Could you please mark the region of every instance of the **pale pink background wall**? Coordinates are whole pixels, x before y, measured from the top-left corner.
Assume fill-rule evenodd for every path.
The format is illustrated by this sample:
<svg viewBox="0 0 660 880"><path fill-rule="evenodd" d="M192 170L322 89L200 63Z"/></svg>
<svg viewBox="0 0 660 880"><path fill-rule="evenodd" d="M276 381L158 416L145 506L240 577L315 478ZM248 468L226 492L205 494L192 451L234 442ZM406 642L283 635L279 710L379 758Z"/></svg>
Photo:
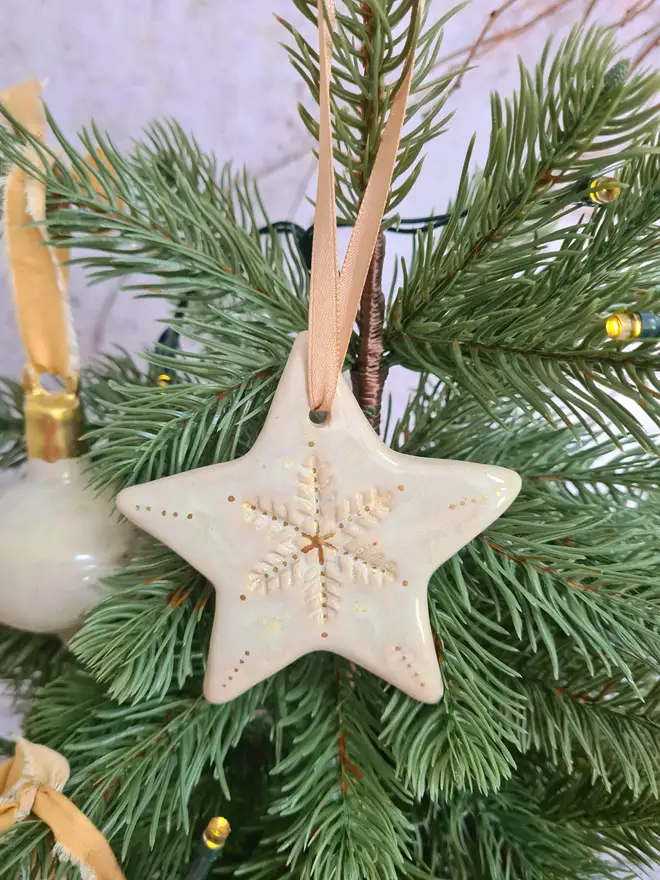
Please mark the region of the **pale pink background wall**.
<svg viewBox="0 0 660 880"><path fill-rule="evenodd" d="M278 43L284 34L272 15L297 16L290 0L12 0L3 0L0 34L0 90L35 74L48 80L46 98L61 127L70 135L92 118L123 146L152 118L173 116L221 159L247 165L260 184L273 219L291 218L308 225L312 212L303 195L311 194L314 169L310 140L297 118L296 103L307 96ZM642 35L628 50L632 57L660 35L660 2L647 0L508 0L506 13L495 19L493 33L538 21L484 56L450 100L456 114L449 132L432 144L422 178L401 211L409 217L443 209L453 194L469 136L477 130L477 161L485 156L489 127L489 91L494 88L508 94L517 82L517 53L532 65L549 35L558 38L588 14L590 22L614 25L622 43ZM134 351L151 343L158 332L159 303L135 302L112 286L87 290L78 272L71 280L76 322L84 360L116 343ZM474 40L497 5L497 0L475 0L446 27L445 51L450 53ZM6 284L0 275L0 374L17 376L22 364ZM404 398L408 379L399 373L390 384L398 400ZM405 252L406 240L389 236L389 256ZM452 3L430 0L430 16L439 18ZM0 734L10 733L16 722L0 713ZM657 66L660 55L658 48L647 57L647 63Z"/></svg>

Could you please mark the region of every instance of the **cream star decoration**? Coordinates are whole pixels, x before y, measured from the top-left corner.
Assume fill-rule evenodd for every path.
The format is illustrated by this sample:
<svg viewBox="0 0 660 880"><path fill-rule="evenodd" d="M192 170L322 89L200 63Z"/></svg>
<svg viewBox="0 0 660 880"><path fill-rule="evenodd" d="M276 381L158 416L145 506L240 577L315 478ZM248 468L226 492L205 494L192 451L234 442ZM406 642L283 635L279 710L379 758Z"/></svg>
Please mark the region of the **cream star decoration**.
<svg viewBox="0 0 660 880"><path fill-rule="evenodd" d="M427 608L427 586L432 572L501 515L517 496L521 480L515 472L494 466L411 457L386 448L366 420L344 378L340 379L330 418L321 426L309 419L306 389L307 333L296 340L262 432L250 452L238 460L195 470L126 489L119 494L116 504L126 517L175 551L212 582L218 594L204 690L210 702L227 702L305 654L319 650L331 651L357 663L418 700L431 703L441 699L443 687Z"/></svg>

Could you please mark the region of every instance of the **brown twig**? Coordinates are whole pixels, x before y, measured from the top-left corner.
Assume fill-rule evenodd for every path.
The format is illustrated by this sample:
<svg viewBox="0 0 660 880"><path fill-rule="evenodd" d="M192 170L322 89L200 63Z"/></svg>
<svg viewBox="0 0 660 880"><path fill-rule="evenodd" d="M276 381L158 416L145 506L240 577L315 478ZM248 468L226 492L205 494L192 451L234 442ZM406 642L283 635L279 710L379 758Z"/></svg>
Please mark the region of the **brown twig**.
<svg viewBox="0 0 660 880"><path fill-rule="evenodd" d="M660 34L660 24L655 23L650 26L624 43L620 47L622 51L659 31Z"/></svg>
<svg viewBox="0 0 660 880"><path fill-rule="evenodd" d="M660 33L655 38L650 41L647 45L635 58L631 66L631 69L636 69L651 53L654 49L660 46Z"/></svg>
<svg viewBox="0 0 660 880"><path fill-rule="evenodd" d="M632 22L636 18L648 10L656 0L636 0L626 11L623 17L612 25L609 27L618 29L624 27Z"/></svg>
<svg viewBox="0 0 660 880"><path fill-rule="evenodd" d="M582 27L585 25L589 17L593 11L599 0L590 0L585 11L581 23Z"/></svg>
<svg viewBox="0 0 660 880"><path fill-rule="evenodd" d="M353 393L374 430L378 432L380 424L383 390L386 374L382 364L384 347L383 336L385 301L382 289L382 279L385 248L385 236L381 231L375 245L368 273L363 287L357 321L359 333L357 355L351 373ZM374 42L375 17L369 4L363 2L361 10L367 33L367 39L361 49L361 59L364 72L367 76L370 68L369 46ZM372 130L373 114L378 113L379 102L374 100L369 93L365 95L361 103L361 113L365 126L361 147L365 154L369 147L369 134ZM363 193L368 182L360 172L359 180ZM380 83L378 93L380 99Z"/></svg>
<svg viewBox="0 0 660 880"><path fill-rule="evenodd" d="M498 18L515 4L519 0L506 0L501 6L491 11L488 18L476 40L469 49L468 55L460 72L452 88L452 92L461 86L463 78L473 61L477 56L481 47L484 43L489 32L495 24Z"/></svg>
<svg viewBox="0 0 660 880"><path fill-rule="evenodd" d="M374 430L379 431L381 414L383 391L386 374L382 364L384 347L383 342L383 331L385 308L385 299L382 289L382 280L385 249L385 235L381 231L375 246L366 280L363 289L357 321L359 330L357 356L351 372L353 392L357 400Z"/></svg>
<svg viewBox="0 0 660 880"><path fill-rule="evenodd" d="M482 54L503 41L512 37L517 36L533 27L541 21L551 16L564 7L576 0L555 0L543 10L521 25L503 30L489 37L482 40L478 51ZM470 53L474 44L468 44L438 59L434 67L436 67ZM499 18L501 8L494 11ZM491 16L495 13L491 12Z"/></svg>

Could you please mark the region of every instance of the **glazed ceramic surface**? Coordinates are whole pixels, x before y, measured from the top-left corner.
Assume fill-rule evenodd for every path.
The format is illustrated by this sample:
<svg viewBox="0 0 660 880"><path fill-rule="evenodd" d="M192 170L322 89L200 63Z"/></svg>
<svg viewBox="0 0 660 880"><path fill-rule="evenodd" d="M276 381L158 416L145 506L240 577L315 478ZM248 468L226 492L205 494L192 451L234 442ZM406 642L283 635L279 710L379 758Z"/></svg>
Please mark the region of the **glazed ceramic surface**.
<svg viewBox="0 0 660 880"><path fill-rule="evenodd" d="M309 419L306 386L306 333L296 340L264 427L252 450L241 459L184 473L124 490L116 501L122 513L178 553L215 585L218 595L205 687L206 698L214 702L227 702L301 656L317 650L332 651L368 669L420 701L437 702L443 689L427 608L427 584L433 571L502 514L521 488L518 474L505 469L470 463L418 458L395 453L384 445L364 417L347 383L341 378L330 417L322 426Z"/></svg>
<svg viewBox="0 0 660 880"><path fill-rule="evenodd" d="M30 458L21 477L0 495L0 623L37 633L55 633L65 638L79 626L85 614L108 590L99 583L122 559L134 535L132 528L119 520L111 502L87 488L79 459L63 459L52 463Z"/></svg>

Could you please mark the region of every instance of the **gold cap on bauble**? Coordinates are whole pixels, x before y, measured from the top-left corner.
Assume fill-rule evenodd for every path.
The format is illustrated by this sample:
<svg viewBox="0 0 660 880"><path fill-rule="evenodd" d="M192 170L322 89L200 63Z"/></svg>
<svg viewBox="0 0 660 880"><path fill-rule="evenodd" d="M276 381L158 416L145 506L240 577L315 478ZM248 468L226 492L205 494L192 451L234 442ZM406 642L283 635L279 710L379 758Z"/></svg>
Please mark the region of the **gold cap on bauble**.
<svg viewBox="0 0 660 880"><path fill-rule="evenodd" d="M23 376L24 398L25 432L28 458L45 460L49 462L78 457L86 450L81 439L83 428L81 404L78 394L78 375L73 376L66 380L62 389L53 392L44 389L38 376L26 369Z"/></svg>

